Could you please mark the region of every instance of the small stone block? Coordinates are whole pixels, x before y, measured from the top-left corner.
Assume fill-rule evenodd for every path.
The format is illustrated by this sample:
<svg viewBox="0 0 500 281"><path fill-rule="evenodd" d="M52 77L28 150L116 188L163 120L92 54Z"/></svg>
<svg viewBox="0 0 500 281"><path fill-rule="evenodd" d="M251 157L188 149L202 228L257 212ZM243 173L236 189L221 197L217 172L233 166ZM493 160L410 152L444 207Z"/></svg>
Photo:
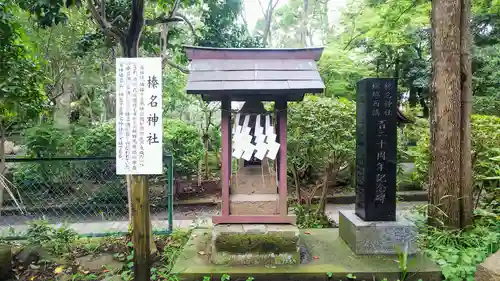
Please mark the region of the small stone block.
<svg viewBox="0 0 500 281"><path fill-rule="evenodd" d="M214 229L214 231L217 230L217 233L244 233L243 225L239 224L219 224L221 225L217 225Z"/></svg>
<svg viewBox="0 0 500 281"><path fill-rule="evenodd" d="M399 216L396 221L382 222L364 221L356 215L354 211L340 211L339 222L339 228L340 236L355 254L360 255L394 255L406 250L409 255L416 254L418 249L416 241L417 237L417 231L415 226L411 221Z"/></svg>
<svg viewBox="0 0 500 281"><path fill-rule="evenodd" d="M243 194L232 194L230 197L230 211L231 215L261 215L263 214L274 215L278 214L278 194L253 194L249 195Z"/></svg>
<svg viewBox="0 0 500 281"><path fill-rule="evenodd" d="M476 272L475 277L475 281L500 281L500 250L494 254L490 256L482 263L478 266Z"/></svg>
<svg viewBox="0 0 500 281"><path fill-rule="evenodd" d="M253 264L294 264L299 262L299 231L297 227L292 225L249 224L248 224L233 224L229 225L215 225L212 236L212 248L211 259L212 263L217 264L248 265Z"/></svg>
<svg viewBox="0 0 500 281"><path fill-rule="evenodd" d="M279 234L288 237L297 237L301 234L297 226L286 224L270 224L266 226L267 228L267 233L270 234Z"/></svg>
<svg viewBox="0 0 500 281"><path fill-rule="evenodd" d="M242 226L245 233L261 233L263 234L267 232L266 226L262 224L246 224Z"/></svg>
<svg viewBox="0 0 500 281"><path fill-rule="evenodd" d="M285 265L300 264L300 252L284 253L275 254L273 253L253 253L237 254L225 252L216 252L212 253L211 260L213 264L220 265L230 265L234 266L243 265Z"/></svg>

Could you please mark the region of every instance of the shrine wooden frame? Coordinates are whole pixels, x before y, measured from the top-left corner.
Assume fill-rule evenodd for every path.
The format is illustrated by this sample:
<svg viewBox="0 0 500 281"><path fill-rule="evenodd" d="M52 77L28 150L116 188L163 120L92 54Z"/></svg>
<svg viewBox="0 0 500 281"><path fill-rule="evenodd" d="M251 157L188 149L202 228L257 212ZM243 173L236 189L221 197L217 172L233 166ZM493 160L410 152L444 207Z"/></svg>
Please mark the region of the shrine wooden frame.
<svg viewBox="0 0 500 281"><path fill-rule="evenodd" d="M277 159L278 177L278 214L274 215L230 215L230 197L232 169L231 144L231 99L227 97L221 101L221 126L222 148L221 184L222 192L221 215L212 217L213 224L237 223L265 223L288 224L296 224L296 217L288 215L287 170L287 99L279 99L275 101L275 108L277 112L277 129L280 146L279 155Z"/></svg>
<svg viewBox="0 0 500 281"><path fill-rule="evenodd" d="M279 49L251 48L214 48L185 46L186 55L191 63L186 92L190 94L200 95L204 101L221 101L221 178L222 198L221 215L212 217L213 224L236 223L255 223L296 224L296 216L288 214L287 177L287 101L302 101L305 94L315 94L324 92L325 86L318 72L317 63L323 53L323 48ZM276 211L271 214L247 215L232 215L230 205L232 169L231 101L241 101L245 102L250 100L275 102L276 118L276 133L280 146L276 160L277 186L277 194Z"/></svg>

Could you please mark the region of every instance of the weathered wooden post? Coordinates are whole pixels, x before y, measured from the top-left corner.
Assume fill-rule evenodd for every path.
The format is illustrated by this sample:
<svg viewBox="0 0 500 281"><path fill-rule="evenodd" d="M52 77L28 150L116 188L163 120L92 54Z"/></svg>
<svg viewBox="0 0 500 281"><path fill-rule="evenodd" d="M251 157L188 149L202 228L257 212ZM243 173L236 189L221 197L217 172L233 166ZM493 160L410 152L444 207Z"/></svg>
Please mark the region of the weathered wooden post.
<svg viewBox="0 0 500 281"><path fill-rule="evenodd" d="M131 203L134 252L135 280L150 281L150 258L151 227L148 192L148 180L147 175L163 173L162 124L162 77L161 58L117 58L116 63L116 173L120 175L131 175Z"/></svg>

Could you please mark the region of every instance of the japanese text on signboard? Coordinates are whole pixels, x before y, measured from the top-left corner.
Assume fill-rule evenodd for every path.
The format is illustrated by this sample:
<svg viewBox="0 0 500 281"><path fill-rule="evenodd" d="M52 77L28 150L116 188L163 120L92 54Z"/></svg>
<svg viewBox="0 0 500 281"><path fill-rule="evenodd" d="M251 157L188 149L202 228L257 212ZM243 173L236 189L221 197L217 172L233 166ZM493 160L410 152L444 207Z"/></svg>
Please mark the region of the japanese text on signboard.
<svg viewBox="0 0 500 281"><path fill-rule="evenodd" d="M116 63L116 144L117 174L163 174L162 125L162 103L161 58L117 58Z"/></svg>

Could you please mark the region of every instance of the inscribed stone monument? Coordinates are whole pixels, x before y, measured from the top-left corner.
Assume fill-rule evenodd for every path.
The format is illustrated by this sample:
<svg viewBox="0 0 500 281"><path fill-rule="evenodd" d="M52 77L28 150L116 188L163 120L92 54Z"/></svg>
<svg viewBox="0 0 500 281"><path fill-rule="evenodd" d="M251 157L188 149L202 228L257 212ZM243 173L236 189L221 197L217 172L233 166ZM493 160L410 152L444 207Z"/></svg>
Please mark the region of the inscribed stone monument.
<svg viewBox="0 0 500 281"><path fill-rule="evenodd" d="M354 253L360 255L374 255L387 254L391 255L403 251L409 254L415 254L417 250L416 237L417 233L414 224L410 221L396 214L397 123L397 84L395 79L382 78L368 78L358 82L357 86L356 157L356 202L355 211L340 211L339 222L339 232L341 237L349 246Z"/></svg>
<svg viewBox="0 0 500 281"><path fill-rule="evenodd" d="M356 173L356 214L365 221L396 221L396 160L397 146L397 112L396 79L369 78L359 81L357 85L357 108Z"/></svg>

